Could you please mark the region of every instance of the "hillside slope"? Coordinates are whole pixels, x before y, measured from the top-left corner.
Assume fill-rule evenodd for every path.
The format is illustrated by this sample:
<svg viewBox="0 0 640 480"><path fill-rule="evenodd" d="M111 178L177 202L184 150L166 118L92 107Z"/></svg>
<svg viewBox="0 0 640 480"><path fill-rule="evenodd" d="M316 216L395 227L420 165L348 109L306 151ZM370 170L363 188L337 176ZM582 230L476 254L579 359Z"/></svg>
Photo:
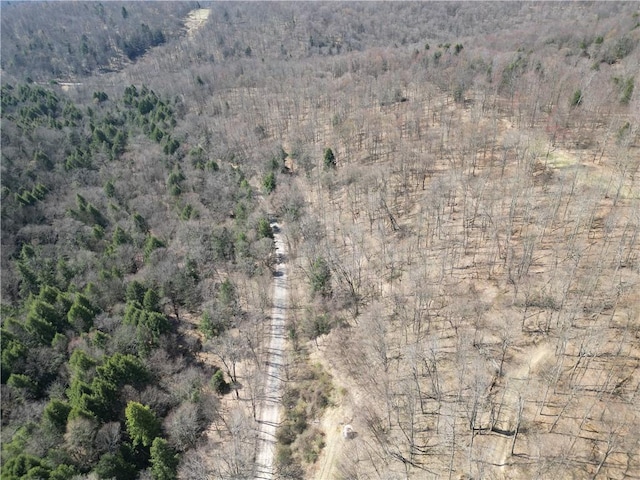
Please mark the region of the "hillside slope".
<svg viewBox="0 0 640 480"><path fill-rule="evenodd" d="M103 25L128 21L150 6L105 3L108 21L91 11L79 21L98 60L83 65L67 55L57 27L49 31L40 23L6 28L3 4L2 167L2 366L3 478L115 475L120 478L155 475L162 467L182 478L251 478L257 437L256 408L264 383L274 248L268 210L286 223L290 283L282 419L275 459L281 478L633 478L638 472L640 321L640 95L640 21L637 3L298 3L214 3L198 30L179 31L192 5L161 5L148 18L149 31L164 31L165 41L96 76L117 49L106 48ZM21 61L26 29L38 29L35 39L51 38L52 48L34 44L33 65ZM72 85L42 84L53 78L84 76ZM58 15L94 3L45 7ZM152 411L146 431L128 417ZM350 439L339 437L345 422L356 431Z"/></svg>

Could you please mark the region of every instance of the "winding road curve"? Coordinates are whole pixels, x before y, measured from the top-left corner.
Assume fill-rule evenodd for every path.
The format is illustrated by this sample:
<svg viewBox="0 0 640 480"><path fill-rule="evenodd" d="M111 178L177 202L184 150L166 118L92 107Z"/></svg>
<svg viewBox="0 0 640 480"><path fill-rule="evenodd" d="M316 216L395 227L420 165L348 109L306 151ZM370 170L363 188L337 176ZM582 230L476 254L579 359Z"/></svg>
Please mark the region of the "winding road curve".
<svg viewBox="0 0 640 480"><path fill-rule="evenodd" d="M271 226L274 233L274 237L277 261L273 282L273 303L271 319L271 326L268 341L268 353L264 393L260 403L261 405L257 415L258 429L258 441L256 455L254 479L269 480L274 479L274 459L276 439L275 434L279 423L282 389L282 373L284 361L285 323L288 295L286 260L286 245L278 224L272 221Z"/></svg>

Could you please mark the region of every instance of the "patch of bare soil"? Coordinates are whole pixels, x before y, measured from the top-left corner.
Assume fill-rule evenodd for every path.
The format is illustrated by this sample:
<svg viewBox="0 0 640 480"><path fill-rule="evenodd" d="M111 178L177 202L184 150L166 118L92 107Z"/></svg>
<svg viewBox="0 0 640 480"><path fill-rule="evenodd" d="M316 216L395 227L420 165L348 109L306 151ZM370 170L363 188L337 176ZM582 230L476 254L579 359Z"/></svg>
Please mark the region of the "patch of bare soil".
<svg viewBox="0 0 640 480"><path fill-rule="evenodd" d="M188 36L192 36L195 32L205 24L208 18L210 13L210 9L195 9L189 13L185 21L185 26Z"/></svg>

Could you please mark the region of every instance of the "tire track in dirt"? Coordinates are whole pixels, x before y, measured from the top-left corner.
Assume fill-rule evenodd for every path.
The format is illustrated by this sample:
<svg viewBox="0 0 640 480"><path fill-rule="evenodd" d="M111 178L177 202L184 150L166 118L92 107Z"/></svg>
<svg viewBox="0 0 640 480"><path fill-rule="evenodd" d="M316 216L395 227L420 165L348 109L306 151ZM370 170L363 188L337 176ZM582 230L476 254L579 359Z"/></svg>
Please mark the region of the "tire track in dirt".
<svg viewBox="0 0 640 480"><path fill-rule="evenodd" d="M342 438L340 425L343 423L338 421L341 417L339 408L334 408L327 412L324 417L322 423L323 429L326 433L325 442L325 447L320 457L320 467L315 478L317 480L330 480L334 478L333 474L338 454L344 446L344 439Z"/></svg>

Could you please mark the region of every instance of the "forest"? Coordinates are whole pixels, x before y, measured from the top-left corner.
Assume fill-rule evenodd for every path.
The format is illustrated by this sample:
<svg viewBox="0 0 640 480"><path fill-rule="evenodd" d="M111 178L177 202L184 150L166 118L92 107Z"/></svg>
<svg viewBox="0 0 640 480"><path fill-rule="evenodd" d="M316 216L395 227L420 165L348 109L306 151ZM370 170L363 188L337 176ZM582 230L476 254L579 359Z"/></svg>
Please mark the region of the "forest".
<svg viewBox="0 0 640 480"><path fill-rule="evenodd" d="M272 479L640 478L640 94L640 8L636 2L3 2L1 6L1 475L3 479L257 479L258 417L264 402L276 263L287 262L286 351ZM287 258L276 256L274 234L286 241Z"/></svg>

